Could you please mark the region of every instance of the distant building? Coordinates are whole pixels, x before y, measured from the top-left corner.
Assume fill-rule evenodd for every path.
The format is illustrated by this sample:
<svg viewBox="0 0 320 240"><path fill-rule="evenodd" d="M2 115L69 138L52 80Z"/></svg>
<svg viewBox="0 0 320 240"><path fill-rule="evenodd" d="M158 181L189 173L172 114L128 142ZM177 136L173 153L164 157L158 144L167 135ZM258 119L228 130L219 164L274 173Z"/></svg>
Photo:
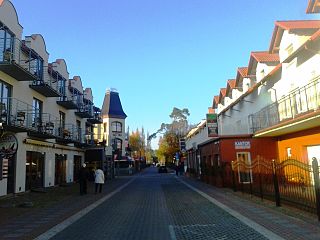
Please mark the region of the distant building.
<svg viewBox="0 0 320 240"><path fill-rule="evenodd" d="M109 150L107 154L111 155L112 154L111 150L113 149L115 156L113 157L122 158L125 154L125 142L126 138L125 127L125 120L127 116L123 110L118 91L112 89L110 90L108 89L105 95L101 112L103 120L103 124L97 127L99 132L98 135L100 137L99 142L104 141Z"/></svg>

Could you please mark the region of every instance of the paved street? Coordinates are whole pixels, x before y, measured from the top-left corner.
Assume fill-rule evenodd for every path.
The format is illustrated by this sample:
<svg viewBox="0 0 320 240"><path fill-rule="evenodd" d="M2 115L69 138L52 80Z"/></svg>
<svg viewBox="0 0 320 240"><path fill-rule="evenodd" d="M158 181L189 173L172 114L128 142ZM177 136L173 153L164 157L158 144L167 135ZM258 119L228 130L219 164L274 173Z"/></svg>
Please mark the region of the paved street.
<svg viewBox="0 0 320 240"><path fill-rule="evenodd" d="M236 218L226 211L211 202L209 196L205 197L196 192L176 178L174 174L158 174L156 168L150 168L137 177L123 189L113 196L107 199L86 215L53 237L53 239L160 239L256 239L283 239L259 225L249 226L253 222L248 222L240 217ZM45 239L45 234L43 237L38 239Z"/></svg>

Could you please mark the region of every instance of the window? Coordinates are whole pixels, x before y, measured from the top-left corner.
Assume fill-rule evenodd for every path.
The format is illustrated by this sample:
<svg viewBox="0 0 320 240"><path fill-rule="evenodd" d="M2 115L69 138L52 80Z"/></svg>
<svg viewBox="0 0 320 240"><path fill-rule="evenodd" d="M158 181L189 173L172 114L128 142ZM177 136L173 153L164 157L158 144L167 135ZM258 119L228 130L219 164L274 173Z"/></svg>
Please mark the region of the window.
<svg viewBox="0 0 320 240"><path fill-rule="evenodd" d="M77 133L78 139L76 140L80 141L81 139L81 122L78 120L76 120Z"/></svg>
<svg viewBox="0 0 320 240"><path fill-rule="evenodd" d="M33 110L33 123L40 123L42 120L42 105L43 105L41 101L39 99L33 98L33 104L32 102Z"/></svg>
<svg viewBox="0 0 320 240"><path fill-rule="evenodd" d="M65 100L66 93L65 89L66 91L65 85L66 79L64 79L60 74L56 74L59 76L57 76L58 80L58 86L59 92L61 95L60 100L63 100L61 101Z"/></svg>
<svg viewBox="0 0 320 240"><path fill-rule="evenodd" d="M62 129L66 128L65 127L65 113L60 111L59 112L59 124Z"/></svg>
<svg viewBox="0 0 320 240"><path fill-rule="evenodd" d="M112 130L112 132L120 132L118 133L122 132L122 124L119 122L112 122L111 126Z"/></svg>
<svg viewBox="0 0 320 240"><path fill-rule="evenodd" d="M8 84L4 82L0 81L0 96L1 102L3 102L7 101L7 98L11 97L11 89L12 89L11 85Z"/></svg>
<svg viewBox="0 0 320 240"><path fill-rule="evenodd" d="M0 62L5 61L11 61L13 58L13 44L14 36L0 21Z"/></svg>
<svg viewBox="0 0 320 240"><path fill-rule="evenodd" d="M238 170L239 182L242 183L248 183L252 182L252 175L251 164L250 153L248 152L238 152L237 155L238 166Z"/></svg>
<svg viewBox="0 0 320 240"><path fill-rule="evenodd" d="M107 123L103 123L103 127L104 133L107 133Z"/></svg>

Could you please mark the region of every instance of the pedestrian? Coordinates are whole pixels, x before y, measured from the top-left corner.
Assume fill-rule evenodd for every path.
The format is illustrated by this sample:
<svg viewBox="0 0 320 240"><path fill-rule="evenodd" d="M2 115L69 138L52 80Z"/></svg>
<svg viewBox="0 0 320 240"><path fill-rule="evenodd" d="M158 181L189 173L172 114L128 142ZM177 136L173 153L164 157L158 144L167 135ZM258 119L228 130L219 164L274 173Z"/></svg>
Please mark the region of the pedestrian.
<svg viewBox="0 0 320 240"><path fill-rule="evenodd" d="M104 177L104 172L99 168L95 170L95 193L97 193L98 192L98 188L99 188L99 193L103 192L102 191L102 185L103 185L105 180Z"/></svg>
<svg viewBox="0 0 320 240"><path fill-rule="evenodd" d="M80 191L80 195L88 194L87 193L87 181L89 173L88 174L88 169L86 168L86 164L84 163L83 162L82 166L79 171L79 177Z"/></svg>
<svg viewBox="0 0 320 240"><path fill-rule="evenodd" d="M176 176L178 176L179 170L179 166L180 165L176 164L175 169L176 172Z"/></svg>

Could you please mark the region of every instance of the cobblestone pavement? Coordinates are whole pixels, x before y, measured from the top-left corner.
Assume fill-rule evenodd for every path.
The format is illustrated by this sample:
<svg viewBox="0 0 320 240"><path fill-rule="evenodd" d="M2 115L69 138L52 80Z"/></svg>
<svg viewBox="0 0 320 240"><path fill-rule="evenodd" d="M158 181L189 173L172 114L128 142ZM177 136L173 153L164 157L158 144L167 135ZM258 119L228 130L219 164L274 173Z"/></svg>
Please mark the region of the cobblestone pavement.
<svg viewBox="0 0 320 240"><path fill-rule="evenodd" d="M111 181L105 186L104 193L95 195L91 193L85 196L72 195L59 202L39 209L35 209L7 221L0 221L0 239L32 239L38 236L36 240L53 239L123 239L172 240L193 239L197 240L208 239L273 239L320 239L320 224L315 217L299 211L273 207L265 202L258 201L227 189L217 188L193 179L181 176L177 177L173 174L157 174L157 168L149 168L140 174L130 177L119 178Z"/></svg>
<svg viewBox="0 0 320 240"><path fill-rule="evenodd" d="M268 239L268 238L219 207L213 204L207 199L180 182L173 174L158 174L155 168L150 168L134 180L133 182L120 192L104 202L75 223L53 237L53 239L115 239L119 240L124 239L148 239L152 240L161 239L177 240L184 239L247 239Z"/></svg>
<svg viewBox="0 0 320 240"><path fill-rule="evenodd" d="M51 189L49 193L28 193L14 198L2 199L1 201L2 207L0 207L0 240L27 239L32 239L47 230L89 205L118 188L130 179L125 177L107 181L104 186L103 193L95 195L93 193L93 189L94 187L92 183L88 183L88 194L83 196L79 196L79 187L76 183L72 186L61 189ZM12 207L13 203L17 205L22 201L31 201L35 203L35 207L27 208ZM55 198L50 200L49 198ZM60 196L55 196L56 194Z"/></svg>

